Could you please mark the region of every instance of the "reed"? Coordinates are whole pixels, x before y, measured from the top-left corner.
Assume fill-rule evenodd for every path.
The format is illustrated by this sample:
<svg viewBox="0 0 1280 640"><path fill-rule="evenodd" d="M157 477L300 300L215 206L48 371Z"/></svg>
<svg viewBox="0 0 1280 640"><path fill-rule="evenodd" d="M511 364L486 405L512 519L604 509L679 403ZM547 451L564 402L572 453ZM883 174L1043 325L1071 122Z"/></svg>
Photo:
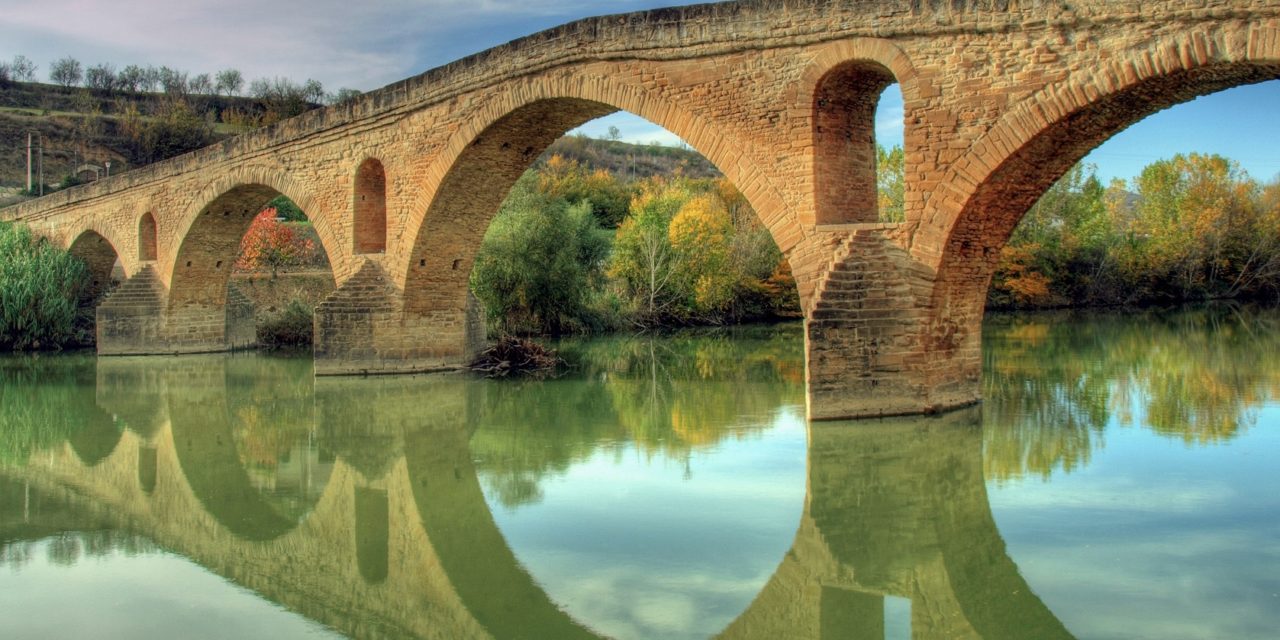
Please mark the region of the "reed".
<svg viewBox="0 0 1280 640"><path fill-rule="evenodd" d="M83 343L86 334L79 302L87 291L88 271L83 261L42 238L38 238L25 226L0 223L0 350L22 350L55 349Z"/></svg>

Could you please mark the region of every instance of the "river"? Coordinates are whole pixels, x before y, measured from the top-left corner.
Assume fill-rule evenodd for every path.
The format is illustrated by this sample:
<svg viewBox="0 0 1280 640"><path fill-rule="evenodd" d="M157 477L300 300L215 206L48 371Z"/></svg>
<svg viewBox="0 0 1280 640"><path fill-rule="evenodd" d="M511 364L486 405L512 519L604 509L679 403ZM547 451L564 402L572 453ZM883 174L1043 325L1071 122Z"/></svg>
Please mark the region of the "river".
<svg viewBox="0 0 1280 640"><path fill-rule="evenodd" d="M174 357L6 356L0 363L0 638L113 637L770 638L1269 638L1280 625L1280 312L1225 305L1186 311L991 315L985 326L984 402L978 407L934 417L806 424L802 327L794 325L573 340L557 344L568 372L544 381L489 381L462 375L315 379L308 358L239 354Z"/></svg>

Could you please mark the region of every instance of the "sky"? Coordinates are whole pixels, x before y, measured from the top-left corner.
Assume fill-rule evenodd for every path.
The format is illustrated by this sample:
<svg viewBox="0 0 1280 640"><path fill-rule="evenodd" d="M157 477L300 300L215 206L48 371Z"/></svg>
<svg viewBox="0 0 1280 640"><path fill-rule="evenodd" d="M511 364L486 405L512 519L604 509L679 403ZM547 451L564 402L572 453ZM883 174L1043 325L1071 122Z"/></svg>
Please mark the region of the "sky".
<svg viewBox="0 0 1280 640"><path fill-rule="evenodd" d="M118 69L130 64L168 66L195 74L229 68L239 69L247 79L281 76L299 82L313 77L331 91L344 87L368 91L522 36L583 17L640 10L685 3L649 0L334 0L133 0L110 3L99 0L6 0L0 8L0 61L22 53L39 65L37 75L45 81L52 61L70 54L87 66L108 61ZM1280 80L1211 95L1149 117L1097 149L1085 160L1096 165L1101 179L1132 178L1148 163L1181 152L1218 153L1238 161L1253 177L1268 181L1280 174ZM677 136L625 112L587 124L580 132L604 138L610 126L617 126L624 141L681 145ZM877 116L877 139L890 146L902 140L902 95L891 89L883 98Z"/></svg>

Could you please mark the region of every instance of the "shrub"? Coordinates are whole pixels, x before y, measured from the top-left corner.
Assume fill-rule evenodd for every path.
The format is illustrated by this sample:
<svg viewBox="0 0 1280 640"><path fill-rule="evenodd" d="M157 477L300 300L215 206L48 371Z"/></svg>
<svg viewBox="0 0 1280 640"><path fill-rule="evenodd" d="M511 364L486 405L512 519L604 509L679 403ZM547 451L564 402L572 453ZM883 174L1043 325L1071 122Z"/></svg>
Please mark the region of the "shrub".
<svg viewBox="0 0 1280 640"><path fill-rule="evenodd" d="M90 342L92 338L87 319L79 308L79 301L88 289L87 267L81 260L37 237L26 227L0 223L0 350L15 350L57 348Z"/></svg>
<svg viewBox="0 0 1280 640"><path fill-rule="evenodd" d="M260 347L269 350L309 347L313 339L313 309L301 300L293 299L279 314L264 321L257 328L257 338Z"/></svg>

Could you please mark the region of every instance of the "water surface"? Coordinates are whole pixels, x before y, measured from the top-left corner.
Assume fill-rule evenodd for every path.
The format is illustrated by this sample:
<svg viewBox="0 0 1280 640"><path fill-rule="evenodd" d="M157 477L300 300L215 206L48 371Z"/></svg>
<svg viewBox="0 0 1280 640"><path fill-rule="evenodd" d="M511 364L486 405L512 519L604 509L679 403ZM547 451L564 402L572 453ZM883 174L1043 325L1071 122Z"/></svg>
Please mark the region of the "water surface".
<svg viewBox="0 0 1280 640"><path fill-rule="evenodd" d="M1280 626L1280 512L1278 508L1280 313L1221 307L1208 310L1143 314L997 316L986 323L985 403L978 408L932 418L805 424L802 334L798 326L573 341L558 345L573 369L547 381L491 382L461 375L315 380L307 359L228 355L168 358L12 357L0 359L0 594L0 637L134 637L909 638L1266 638Z"/></svg>

